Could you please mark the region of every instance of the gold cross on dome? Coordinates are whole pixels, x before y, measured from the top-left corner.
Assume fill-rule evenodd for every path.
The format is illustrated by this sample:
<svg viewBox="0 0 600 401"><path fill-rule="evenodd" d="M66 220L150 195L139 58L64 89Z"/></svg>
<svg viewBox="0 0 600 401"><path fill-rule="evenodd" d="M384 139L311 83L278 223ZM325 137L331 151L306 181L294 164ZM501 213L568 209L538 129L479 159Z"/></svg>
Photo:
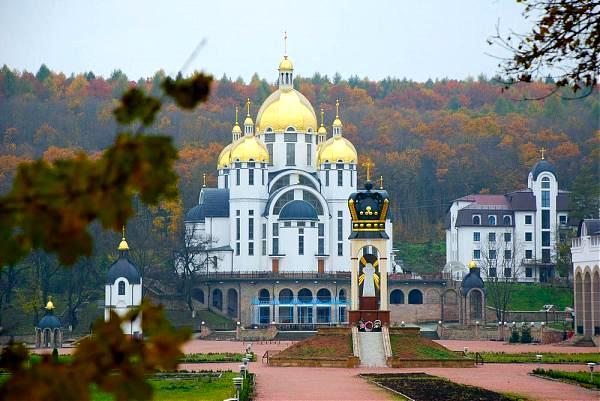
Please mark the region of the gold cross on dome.
<svg viewBox="0 0 600 401"><path fill-rule="evenodd" d="M374 167L375 165L370 159L366 159L368 160L361 165L366 168L367 181L370 181L370 171L371 167Z"/></svg>
<svg viewBox="0 0 600 401"><path fill-rule="evenodd" d="M251 103L249 98L248 96L246 104L247 106L247 115L249 118L250 114L250 105Z"/></svg>
<svg viewBox="0 0 600 401"><path fill-rule="evenodd" d="M287 40L288 36L287 35L287 31L284 31L284 56L287 57Z"/></svg>
<svg viewBox="0 0 600 401"><path fill-rule="evenodd" d="M203 187L206 187L206 173L203 173Z"/></svg>
<svg viewBox="0 0 600 401"><path fill-rule="evenodd" d="M383 176L381 175L379 179L380 185L380 189L383 189Z"/></svg>
<svg viewBox="0 0 600 401"><path fill-rule="evenodd" d="M123 224L122 229L122 239L125 240L125 227Z"/></svg>
<svg viewBox="0 0 600 401"><path fill-rule="evenodd" d="M544 160L545 158L544 154L546 151L546 150L543 146L540 150L541 156L541 160Z"/></svg>
<svg viewBox="0 0 600 401"><path fill-rule="evenodd" d="M238 106L236 106L235 109L235 123L237 126L238 122Z"/></svg>

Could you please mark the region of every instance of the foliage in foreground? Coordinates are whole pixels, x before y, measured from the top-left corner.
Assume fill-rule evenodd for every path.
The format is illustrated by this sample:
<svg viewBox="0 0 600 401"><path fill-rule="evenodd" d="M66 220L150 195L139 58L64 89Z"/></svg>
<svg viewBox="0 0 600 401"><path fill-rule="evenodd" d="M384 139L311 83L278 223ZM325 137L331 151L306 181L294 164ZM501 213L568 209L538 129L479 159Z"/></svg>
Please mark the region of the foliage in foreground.
<svg viewBox="0 0 600 401"><path fill-rule="evenodd" d="M574 372L558 371L550 369L548 370L541 368L537 368L532 371L533 374L538 375L544 376L565 381L579 384L585 387L591 388L595 388L600 389L600 373L596 372L593 376L593 381L591 381L590 372L586 371Z"/></svg>
<svg viewBox="0 0 600 401"><path fill-rule="evenodd" d="M600 353L527 353L481 352L481 355L486 363L534 363L538 362L536 355L541 354L542 356L542 363L561 364L579 364L591 362L600 363Z"/></svg>
<svg viewBox="0 0 600 401"><path fill-rule="evenodd" d="M5 348L0 357L0 368L7 370L11 376L0 388L0 400L25 400L36 401L63 400L84 401L90 399L90 386L95 385L103 391L113 394L117 400L146 400L152 398L152 388L145 379L145 375L160 370L174 370L182 356L180 348L191 336L188 330L175 330L163 316L162 308L145 303L141 307L122 318L113 312L109 321L98 321L95 326L94 335L82 340L70 361L53 361L50 355L45 355L40 362L28 364L29 354L22 344L12 344ZM135 320L143 312L142 327L147 339L135 339L124 334L121 328L123 322Z"/></svg>

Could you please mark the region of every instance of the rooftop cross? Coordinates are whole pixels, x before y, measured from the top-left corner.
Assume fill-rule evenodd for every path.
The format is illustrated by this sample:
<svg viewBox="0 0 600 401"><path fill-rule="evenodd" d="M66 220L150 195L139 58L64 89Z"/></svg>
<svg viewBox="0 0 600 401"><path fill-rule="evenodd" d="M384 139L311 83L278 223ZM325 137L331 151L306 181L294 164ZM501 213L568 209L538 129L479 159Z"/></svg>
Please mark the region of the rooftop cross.
<svg viewBox="0 0 600 401"><path fill-rule="evenodd" d="M321 126L324 126L324 112L323 108L320 109L321 121Z"/></svg>
<svg viewBox="0 0 600 401"><path fill-rule="evenodd" d="M370 181L370 168L375 166L375 165L370 159L366 159L368 160L361 165L366 168L367 181Z"/></svg>
<svg viewBox="0 0 600 401"><path fill-rule="evenodd" d="M284 57L288 58L287 57L287 31L284 31Z"/></svg>
<svg viewBox="0 0 600 401"><path fill-rule="evenodd" d="M383 176L381 175L379 179L380 183L380 189L383 189Z"/></svg>
<svg viewBox="0 0 600 401"><path fill-rule="evenodd" d="M247 103L246 101L247 109L247 115L249 118L250 114L250 100L251 99L247 98Z"/></svg>
<svg viewBox="0 0 600 401"><path fill-rule="evenodd" d="M339 118L339 106L340 104L339 99L336 99L336 118Z"/></svg>
<svg viewBox="0 0 600 401"><path fill-rule="evenodd" d="M236 106L235 109L235 123L237 126L238 122L238 106Z"/></svg>
<svg viewBox="0 0 600 401"><path fill-rule="evenodd" d="M203 173L203 185L201 186L206 187L206 173Z"/></svg>
<svg viewBox="0 0 600 401"><path fill-rule="evenodd" d="M544 160L545 158L544 154L546 151L546 150L543 146L540 150L541 156L541 160Z"/></svg>

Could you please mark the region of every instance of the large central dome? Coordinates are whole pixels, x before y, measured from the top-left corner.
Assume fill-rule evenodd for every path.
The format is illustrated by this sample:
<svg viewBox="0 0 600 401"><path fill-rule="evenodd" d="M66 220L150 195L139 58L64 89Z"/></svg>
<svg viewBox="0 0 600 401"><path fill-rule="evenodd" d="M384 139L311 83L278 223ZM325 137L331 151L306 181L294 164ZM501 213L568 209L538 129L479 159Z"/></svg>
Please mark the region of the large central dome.
<svg viewBox="0 0 600 401"><path fill-rule="evenodd" d="M256 125L258 133L262 133L269 128L275 132L283 132L292 126L296 131L307 132L316 132L317 126L317 119L313 108L307 98L295 89L291 88L287 90L279 89L270 95L262 105L258 112Z"/></svg>

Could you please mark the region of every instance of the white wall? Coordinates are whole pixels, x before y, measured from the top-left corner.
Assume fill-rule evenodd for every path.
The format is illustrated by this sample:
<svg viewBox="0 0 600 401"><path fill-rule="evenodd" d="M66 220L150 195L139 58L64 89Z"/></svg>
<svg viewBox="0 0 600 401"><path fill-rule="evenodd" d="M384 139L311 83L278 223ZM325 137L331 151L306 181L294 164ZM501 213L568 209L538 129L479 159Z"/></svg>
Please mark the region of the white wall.
<svg viewBox="0 0 600 401"><path fill-rule="evenodd" d="M115 312L120 316L123 316L136 307L141 305L142 293L142 280L140 277L140 284L130 284L126 278L122 277L117 279L113 284L107 284L105 287L105 322L109 319L111 310ZM141 325L141 316L132 322L124 322L122 325L122 329L124 333L131 335L142 332ZM121 281L125 282L125 295L118 295L118 286Z"/></svg>

